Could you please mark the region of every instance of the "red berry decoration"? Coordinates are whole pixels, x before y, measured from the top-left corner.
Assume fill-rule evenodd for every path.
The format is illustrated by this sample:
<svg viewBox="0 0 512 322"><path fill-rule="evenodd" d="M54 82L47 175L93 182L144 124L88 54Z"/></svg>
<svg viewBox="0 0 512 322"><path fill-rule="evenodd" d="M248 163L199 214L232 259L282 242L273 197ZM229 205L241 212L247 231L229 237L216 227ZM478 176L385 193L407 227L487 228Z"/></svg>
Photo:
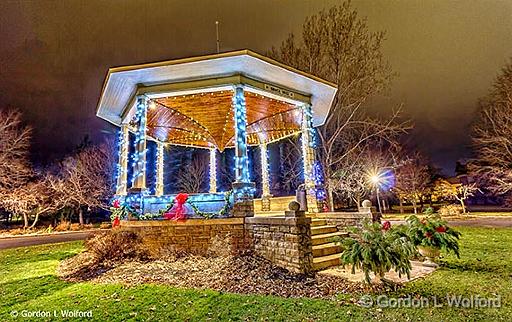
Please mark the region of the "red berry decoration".
<svg viewBox="0 0 512 322"><path fill-rule="evenodd" d="M440 226L436 228L436 231L440 233L445 233L446 231L446 227L444 226Z"/></svg>
<svg viewBox="0 0 512 322"><path fill-rule="evenodd" d="M119 217L115 217L112 224L112 228L116 228L116 227L120 226L120 221Z"/></svg>

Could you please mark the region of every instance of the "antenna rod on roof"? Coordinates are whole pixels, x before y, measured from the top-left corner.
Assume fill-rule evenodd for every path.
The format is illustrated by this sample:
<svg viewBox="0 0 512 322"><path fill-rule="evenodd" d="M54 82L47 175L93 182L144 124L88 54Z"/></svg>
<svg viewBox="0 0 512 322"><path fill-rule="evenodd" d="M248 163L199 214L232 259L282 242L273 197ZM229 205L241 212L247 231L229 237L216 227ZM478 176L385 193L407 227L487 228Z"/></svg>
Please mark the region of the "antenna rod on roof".
<svg viewBox="0 0 512 322"><path fill-rule="evenodd" d="M215 22L216 28L216 39L217 53L220 53L220 48L219 31L219 21L217 21Z"/></svg>

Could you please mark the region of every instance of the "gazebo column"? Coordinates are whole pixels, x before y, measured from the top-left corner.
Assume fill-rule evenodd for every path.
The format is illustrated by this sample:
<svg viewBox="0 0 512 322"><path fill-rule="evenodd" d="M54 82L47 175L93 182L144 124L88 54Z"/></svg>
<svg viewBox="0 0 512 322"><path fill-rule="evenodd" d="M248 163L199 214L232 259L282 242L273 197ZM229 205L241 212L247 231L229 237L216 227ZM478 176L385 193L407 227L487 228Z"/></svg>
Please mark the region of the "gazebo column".
<svg viewBox="0 0 512 322"><path fill-rule="evenodd" d="M315 156L314 133L314 129L312 123L312 112L310 103L302 106L303 113L302 130L302 142L303 164L304 180L308 209L309 213L314 213L319 212L315 185L314 170Z"/></svg>
<svg viewBox="0 0 512 322"><path fill-rule="evenodd" d="M133 169L132 180L132 190L139 190L141 191L146 189L146 135L147 109L148 108L147 99L144 95L139 95L137 98L137 108L135 116L136 128L135 139L134 143L135 147L135 151L132 157L132 165Z"/></svg>
<svg viewBox="0 0 512 322"><path fill-rule="evenodd" d="M155 195L158 196L162 196L164 191L164 184L163 180L164 176L163 174L164 170L164 143L160 141L157 141L157 148L156 163L157 161L156 170L156 174L155 191Z"/></svg>
<svg viewBox="0 0 512 322"><path fill-rule="evenodd" d="M246 217L254 215L254 206L253 201L255 188L254 183L250 182L248 158L247 145L247 136L246 129L247 125L246 106L243 85L234 85L234 92L232 100L232 105L234 113L235 139L235 182L232 183L234 200L233 211L233 216L238 217Z"/></svg>
<svg viewBox="0 0 512 322"><path fill-rule="evenodd" d="M136 97L136 112L133 120L135 124L134 152L131 158L132 173L131 186L128 191L126 200L128 204L139 212L144 214L144 202L143 195L146 189L146 155L147 151L146 146L146 123L148 104L147 99L143 94Z"/></svg>
<svg viewBox="0 0 512 322"><path fill-rule="evenodd" d="M122 124L120 129L118 147L119 148L117 169L117 173L116 196L125 196L127 193L127 185L128 163L129 141L129 130L127 124Z"/></svg>
<svg viewBox="0 0 512 322"><path fill-rule="evenodd" d="M268 157L267 143L262 143L260 146L261 161L261 165L262 191L262 211L270 211L270 199L271 197L270 188L269 172Z"/></svg>
<svg viewBox="0 0 512 322"><path fill-rule="evenodd" d="M209 192L212 193L216 193L217 191L217 178L216 176L217 174L216 149L211 147L210 152L209 175Z"/></svg>

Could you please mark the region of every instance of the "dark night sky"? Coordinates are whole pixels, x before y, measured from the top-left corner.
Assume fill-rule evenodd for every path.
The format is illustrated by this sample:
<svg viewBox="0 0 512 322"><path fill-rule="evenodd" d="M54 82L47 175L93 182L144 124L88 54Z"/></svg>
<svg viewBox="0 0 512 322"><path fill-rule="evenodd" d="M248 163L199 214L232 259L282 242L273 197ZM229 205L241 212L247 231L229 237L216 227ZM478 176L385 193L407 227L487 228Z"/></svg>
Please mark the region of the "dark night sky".
<svg viewBox="0 0 512 322"><path fill-rule="evenodd" d="M339 1L299 0L262 1L194 0L176 1L166 0L0 0L0 107L11 106L20 108L35 129L34 160L48 160L58 157L78 144L87 133L95 140L101 139L102 129L111 129L108 125L94 116L103 81L108 67L213 53L215 49L215 19L221 22L222 51L247 48L263 53L273 45L279 44L289 31L298 31L305 17ZM372 110L384 110L403 101L407 115L414 120L416 126L411 139L447 172L452 172L455 160L468 156L468 127L474 115L477 99L485 94L495 76L512 54L512 1L482 0L478 1L412 0L376 1L352 1L362 16L367 16L371 29L387 31L385 54L399 75L387 97L375 100Z"/></svg>

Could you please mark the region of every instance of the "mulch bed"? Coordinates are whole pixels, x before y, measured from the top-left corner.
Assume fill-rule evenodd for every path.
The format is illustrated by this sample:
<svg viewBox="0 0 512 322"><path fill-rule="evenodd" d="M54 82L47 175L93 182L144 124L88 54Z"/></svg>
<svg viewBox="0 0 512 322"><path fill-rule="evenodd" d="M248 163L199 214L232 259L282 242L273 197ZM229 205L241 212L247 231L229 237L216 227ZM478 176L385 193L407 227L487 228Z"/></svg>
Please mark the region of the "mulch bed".
<svg viewBox="0 0 512 322"><path fill-rule="evenodd" d="M163 284L181 288L208 289L231 293L248 294L273 295L283 297L302 297L332 299L338 294L358 293L365 290L365 286L360 283L351 282L339 277L322 275L310 276L295 274L276 266L264 259L248 254L233 256L218 256L212 257L190 256L142 262L135 260L126 261L119 263L102 263L98 265L94 263L93 256L85 252L62 262L58 269L58 273L62 279L75 282L80 281L90 281L94 283L118 283L128 285L137 285L145 283Z"/></svg>

